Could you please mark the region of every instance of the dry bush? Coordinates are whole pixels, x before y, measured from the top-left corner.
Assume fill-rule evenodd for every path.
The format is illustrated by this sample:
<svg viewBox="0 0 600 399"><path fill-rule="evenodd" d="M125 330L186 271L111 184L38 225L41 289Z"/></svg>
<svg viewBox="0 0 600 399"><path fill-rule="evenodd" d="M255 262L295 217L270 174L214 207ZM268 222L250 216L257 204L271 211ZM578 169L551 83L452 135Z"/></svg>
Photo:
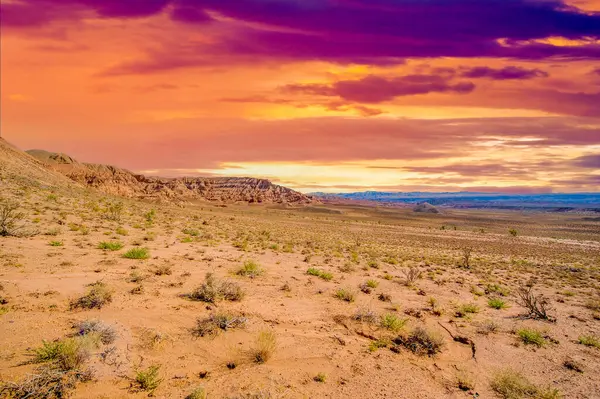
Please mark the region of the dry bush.
<svg viewBox="0 0 600 399"><path fill-rule="evenodd" d="M111 326L106 324L101 321L97 320L87 320L75 323L73 327L78 331L77 334L81 336L85 336L91 334L95 334L99 337L100 341L104 344L110 344L114 342L118 336L116 330Z"/></svg>
<svg viewBox="0 0 600 399"><path fill-rule="evenodd" d="M256 341L255 345L251 350L251 358L257 363L264 363L270 359L274 353L277 345L276 338L275 334L270 331L262 331L259 335Z"/></svg>
<svg viewBox="0 0 600 399"><path fill-rule="evenodd" d="M104 306L112 301L112 292L103 281L98 281L91 284L90 283L88 293L80 298L71 302L70 304L70 308L73 309L81 308L86 309L93 309L95 308L100 309Z"/></svg>
<svg viewBox="0 0 600 399"><path fill-rule="evenodd" d="M24 213L18 211L19 207L17 203L0 200L0 236L17 236L21 230L25 227L22 222L25 217Z"/></svg>
<svg viewBox="0 0 600 399"><path fill-rule="evenodd" d="M104 215L106 219L119 222L121 220L123 213L124 208L124 204L121 202L117 202L113 203L109 203L105 209L104 210Z"/></svg>
<svg viewBox="0 0 600 399"><path fill-rule="evenodd" d="M355 320L360 322L364 322L372 324L375 324L379 319L379 317L376 312L368 308L359 308L352 317Z"/></svg>
<svg viewBox="0 0 600 399"><path fill-rule="evenodd" d="M462 255L461 263L461 267L466 269L470 269L471 267L470 261L471 259L473 249L470 247L465 247L461 249Z"/></svg>
<svg viewBox="0 0 600 399"><path fill-rule="evenodd" d="M549 388L545 389L537 387L521 374L510 369L506 369L496 373L491 382L491 388L501 397L505 399L523 399L527 398L538 399L557 399L562 397L558 390Z"/></svg>
<svg viewBox="0 0 600 399"><path fill-rule="evenodd" d="M528 312L527 317L531 318L551 321L555 321L556 319L548 314L552 310L548 300L544 296L535 294L532 287L520 287L517 292L517 303L521 306L526 308Z"/></svg>
<svg viewBox="0 0 600 399"><path fill-rule="evenodd" d="M431 332L421 327L417 327L411 332L405 336L402 335L397 337L393 342L397 345L403 346L416 354L432 356L438 353L443 349L444 343L443 339L439 334Z"/></svg>
<svg viewBox="0 0 600 399"><path fill-rule="evenodd" d="M47 367L43 367L36 370L35 373L28 375L22 382L9 382L0 386L0 397L6 398L23 399L59 399L68 397L71 390L75 388L77 382L85 382L91 380L93 376L91 370L79 371L80 370L68 371Z"/></svg>
<svg viewBox="0 0 600 399"><path fill-rule="evenodd" d="M219 281L211 272L206 274L205 282L199 287L189 294L190 299L201 301L209 303L214 303L219 300L238 301L244 298L244 293L241 287L234 282L226 280L224 281Z"/></svg>
<svg viewBox="0 0 600 399"><path fill-rule="evenodd" d="M422 274L421 270L418 267L412 266L408 268L403 270L403 273L405 277L405 284L408 286L413 286L416 282L417 280L421 278Z"/></svg>
<svg viewBox="0 0 600 399"><path fill-rule="evenodd" d="M236 316L225 313L220 313L216 314L213 314L206 318L198 318L196 326L192 329L193 334L201 337L218 334L218 332L241 327L247 322L247 318L239 315Z"/></svg>

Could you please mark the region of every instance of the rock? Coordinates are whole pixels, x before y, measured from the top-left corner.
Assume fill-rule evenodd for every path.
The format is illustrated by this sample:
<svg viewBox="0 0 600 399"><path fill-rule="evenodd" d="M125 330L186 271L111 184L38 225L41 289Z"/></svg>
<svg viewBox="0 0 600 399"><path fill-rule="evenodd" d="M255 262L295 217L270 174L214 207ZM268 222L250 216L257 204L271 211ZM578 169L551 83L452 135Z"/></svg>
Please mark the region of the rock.
<svg viewBox="0 0 600 399"><path fill-rule="evenodd" d="M134 173L130 171L112 166L95 164L81 163L65 154L56 154L41 150L30 150L29 154L45 164L50 169L66 176L76 182L103 192L107 194L140 199L149 199L165 201L177 201L204 200L223 203L242 202L252 203L307 204L316 202L313 198L285 187L274 184L268 180L244 177L192 177L170 178L150 177Z"/></svg>
<svg viewBox="0 0 600 399"><path fill-rule="evenodd" d="M426 202L425 202L417 204L413 209L413 212L422 213L426 213L437 214L441 212L434 206Z"/></svg>

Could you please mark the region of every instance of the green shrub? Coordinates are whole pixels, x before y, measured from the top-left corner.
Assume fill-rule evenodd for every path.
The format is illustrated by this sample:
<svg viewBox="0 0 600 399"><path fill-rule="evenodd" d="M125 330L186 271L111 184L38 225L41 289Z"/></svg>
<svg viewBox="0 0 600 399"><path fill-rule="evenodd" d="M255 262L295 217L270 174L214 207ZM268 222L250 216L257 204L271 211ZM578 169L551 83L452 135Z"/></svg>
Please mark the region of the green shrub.
<svg viewBox="0 0 600 399"><path fill-rule="evenodd" d="M314 381L321 383L325 383L327 379L327 375L324 373L320 372L314 378L313 377Z"/></svg>
<svg viewBox="0 0 600 399"><path fill-rule="evenodd" d="M341 300L348 302L354 302L356 295L352 290L345 288L338 288L335 293L335 297Z"/></svg>
<svg viewBox="0 0 600 399"><path fill-rule="evenodd" d="M397 316L393 314L386 314L382 316L381 322L381 326L393 332L398 332L403 329L406 324L408 320L406 319L402 319Z"/></svg>
<svg viewBox="0 0 600 399"><path fill-rule="evenodd" d="M252 260L246 260L243 265L236 273L237 275L246 276L252 278L256 277L262 274L263 274L263 270L260 265L256 262Z"/></svg>
<svg viewBox="0 0 600 399"><path fill-rule="evenodd" d="M206 399L207 397L206 390L202 387L198 387L188 395L187 395L185 399Z"/></svg>
<svg viewBox="0 0 600 399"><path fill-rule="evenodd" d="M470 314L478 313L480 309L479 308L476 304L463 304L457 309L456 314L457 317L464 317Z"/></svg>
<svg viewBox="0 0 600 399"><path fill-rule="evenodd" d="M139 389L145 391L152 392L157 389L160 384L162 380L159 375L160 366L156 365L152 365L146 369L137 371L135 378L135 381L138 385Z"/></svg>
<svg viewBox="0 0 600 399"><path fill-rule="evenodd" d="M578 340L580 344L587 346L592 347L599 349L600 349L600 338L596 336L592 335L583 335L585 336L580 336Z"/></svg>
<svg viewBox="0 0 600 399"><path fill-rule="evenodd" d="M544 347L547 343L545 338L542 332L532 329L523 328L517 331L517 334L521 341L527 345L534 345L538 347Z"/></svg>
<svg viewBox="0 0 600 399"><path fill-rule="evenodd" d="M123 244L121 242L109 241L104 241L99 243L98 248L103 250L116 251L117 251L123 248Z"/></svg>
<svg viewBox="0 0 600 399"><path fill-rule="evenodd" d="M97 344L99 338L96 336L81 336L79 337L73 337L51 342L43 341L42 346L38 348L34 349L34 357L33 362L38 363L47 363L51 362L56 368L62 371L67 371L79 369L91 356L90 349Z"/></svg>
<svg viewBox="0 0 600 399"><path fill-rule="evenodd" d="M532 383L525 377L522 374L509 369L507 369L496 373L492 379L490 386L501 398L508 399L524 399L528 398L533 399L558 399L562 397L557 389L547 388L549 389L543 389L538 387Z"/></svg>
<svg viewBox="0 0 600 399"><path fill-rule="evenodd" d="M326 281L331 281L329 280L333 279L333 274L324 271L316 268L311 267L307 270L307 274L310 275L318 277Z"/></svg>
<svg viewBox="0 0 600 399"><path fill-rule="evenodd" d="M374 289L378 287L379 283L376 280L370 279L366 281L365 285L370 288Z"/></svg>
<svg viewBox="0 0 600 399"><path fill-rule="evenodd" d="M150 256L149 250L146 248L132 248L123 255L124 258L131 259L148 259Z"/></svg>
<svg viewBox="0 0 600 399"><path fill-rule="evenodd" d="M488 300L488 306L495 309L499 310L508 308L509 307L506 303L506 302L498 298L492 298Z"/></svg>
<svg viewBox="0 0 600 399"><path fill-rule="evenodd" d="M50 246L57 247L63 246L63 242L59 241L50 241L49 244Z"/></svg>

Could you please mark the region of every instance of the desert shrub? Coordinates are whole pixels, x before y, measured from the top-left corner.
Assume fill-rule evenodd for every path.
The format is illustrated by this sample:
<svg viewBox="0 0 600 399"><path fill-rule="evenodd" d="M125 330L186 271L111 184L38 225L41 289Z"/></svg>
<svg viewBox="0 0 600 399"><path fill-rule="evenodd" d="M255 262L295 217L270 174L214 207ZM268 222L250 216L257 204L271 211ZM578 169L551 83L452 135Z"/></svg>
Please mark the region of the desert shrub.
<svg viewBox="0 0 600 399"><path fill-rule="evenodd" d="M270 331L262 331L259 335L256 341L255 345L251 350L251 356L253 360L257 363L264 363L270 359L274 353L276 349L277 344L276 337L274 333Z"/></svg>
<svg viewBox="0 0 600 399"><path fill-rule="evenodd" d="M385 293L381 293L378 295L378 299L383 302L391 302L392 300L392 299L391 295Z"/></svg>
<svg viewBox="0 0 600 399"><path fill-rule="evenodd" d="M590 299L586 301L585 306L587 308L593 311L600 311L600 299Z"/></svg>
<svg viewBox="0 0 600 399"><path fill-rule="evenodd" d="M217 280L212 273L207 273L204 283L189 294L190 299L211 303L214 303L219 300L239 301L244 298L244 293L241 287L237 284L228 280L222 281Z"/></svg>
<svg viewBox="0 0 600 399"><path fill-rule="evenodd" d="M432 356L438 353L443 349L444 343L443 339L439 334L432 332L420 327L417 327L409 334L405 336L401 335L394 340L395 344L403 346L416 354Z"/></svg>
<svg viewBox="0 0 600 399"><path fill-rule="evenodd" d="M310 275L318 277L326 281L331 281L329 280L333 279L333 274L324 271L316 268L311 267L307 270L307 274Z"/></svg>
<svg viewBox="0 0 600 399"><path fill-rule="evenodd" d="M129 235L129 231L122 227L118 227L115 231L117 235L125 236Z"/></svg>
<svg viewBox="0 0 600 399"><path fill-rule="evenodd" d="M124 254L123 255L124 258L131 259L148 259L150 256L149 250L146 248L132 248Z"/></svg>
<svg viewBox="0 0 600 399"><path fill-rule="evenodd" d="M543 389L538 387L532 383L525 377L522 374L509 369L508 369L497 372L494 376L490 384L491 388L495 392L501 397L505 399L524 399L528 398L535 399L559 399L561 396L558 390L554 389Z"/></svg>
<svg viewBox="0 0 600 399"><path fill-rule="evenodd" d="M260 275L264 272L261 266L256 262L252 260L246 260L243 265L236 273L237 275L244 276L252 278L254 278Z"/></svg>
<svg viewBox="0 0 600 399"><path fill-rule="evenodd" d="M487 335L495 333L499 330L499 326L498 323L492 320L487 320L478 324L476 329L477 333L484 335Z"/></svg>
<svg viewBox="0 0 600 399"><path fill-rule="evenodd" d="M510 293L509 289L498 284L487 284L485 288L485 294L489 295L491 294L495 294L501 296L508 296Z"/></svg>
<svg viewBox="0 0 600 399"><path fill-rule="evenodd" d="M471 376L464 372L460 372L457 376L457 386L460 390L465 391L469 391L474 389L475 387L475 383L472 378Z"/></svg>
<svg viewBox="0 0 600 399"><path fill-rule="evenodd" d="M72 301L70 305L71 309L81 308L88 309L101 308L112 301L112 290L109 289L105 283L101 281L97 281L97 282L90 284L87 294L83 296L76 300Z"/></svg>
<svg viewBox="0 0 600 399"><path fill-rule="evenodd" d="M537 330L524 328L517 331L517 335L524 344L529 345L534 345L538 347L542 347L546 345L546 340L543 333Z"/></svg>
<svg viewBox="0 0 600 399"><path fill-rule="evenodd" d="M412 266L402 271L405 277L405 284L408 286L413 286L416 282L417 280L421 278L422 274L422 273L419 268Z"/></svg>
<svg viewBox="0 0 600 399"><path fill-rule="evenodd" d="M337 289L334 295L337 298L344 301L349 302L354 302L356 296L355 292L347 288L341 288Z"/></svg>
<svg viewBox="0 0 600 399"><path fill-rule="evenodd" d="M52 366L61 371L69 371L81 368L91 355L90 350L97 342L99 338L92 336L72 337L56 341L43 341L42 346L38 347L33 350L33 363L52 363Z"/></svg>
<svg viewBox="0 0 600 399"><path fill-rule="evenodd" d="M145 221L151 224L154 220L156 215L156 211L153 209L150 210L150 211L144 214Z"/></svg>
<svg viewBox="0 0 600 399"><path fill-rule="evenodd" d="M471 259L473 249L470 247L465 247L461 249L462 255L461 264L460 266L466 269L470 269L471 267L470 261Z"/></svg>
<svg viewBox="0 0 600 399"><path fill-rule="evenodd" d="M372 310L368 308L359 308L352 317L355 320L361 322L365 322L373 324L376 323L379 318L376 313Z"/></svg>
<svg viewBox="0 0 600 399"><path fill-rule="evenodd" d="M36 370L20 382L10 382L0 385L0 397L6 398L23 399L27 398L36 399L60 399L69 397L70 391L75 388L77 382L83 382L91 380L92 376L91 370L79 370L65 371L50 367L43 367Z"/></svg>
<svg viewBox="0 0 600 399"><path fill-rule="evenodd" d="M85 335L95 334L103 344L110 344L114 342L118 336L116 330L111 326L106 324L101 321L97 320L86 320L75 323L73 327L77 330L77 334L81 336L87 336Z"/></svg>
<svg viewBox="0 0 600 399"><path fill-rule="evenodd" d="M99 243L98 248L103 250L116 251L117 251L123 248L123 244L121 242L109 241L104 241Z"/></svg>
<svg viewBox="0 0 600 399"><path fill-rule="evenodd" d="M368 348L369 352L375 352L380 349L388 347L391 343L392 342L388 339L384 338L379 338L381 339L374 340L370 342Z"/></svg>
<svg viewBox="0 0 600 399"><path fill-rule="evenodd" d="M324 373L321 372L317 374L313 379L315 382L324 383L325 383L327 379L327 375Z"/></svg>
<svg viewBox="0 0 600 399"><path fill-rule="evenodd" d="M193 329L193 334L202 337L210 335L216 335L220 331L225 331L243 326L247 320L245 317L238 315L233 315L225 313L216 313L218 314L213 314L206 318L198 318L196 325Z"/></svg>
<svg viewBox="0 0 600 399"><path fill-rule="evenodd" d="M25 218L25 214L18 211L19 205L16 203L0 199L0 236L14 236L18 235L20 230L24 228L22 222Z"/></svg>
<svg viewBox="0 0 600 399"><path fill-rule="evenodd" d="M338 269L340 272L347 273L351 273L355 271L356 269L357 268L353 265L349 263L345 263L345 264L338 267Z"/></svg>
<svg viewBox="0 0 600 399"><path fill-rule="evenodd" d="M381 319L381 327L396 333L403 329L406 324L408 320L406 319L402 319L397 316L393 314L384 314Z"/></svg>
<svg viewBox="0 0 600 399"><path fill-rule="evenodd" d="M592 335L584 335L579 337L578 342L583 345L600 349L600 339L598 336Z"/></svg>
<svg viewBox="0 0 600 399"><path fill-rule="evenodd" d="M160 365L152 365L146 369L137 371L134 379L139 389L143 391L152 392L156 390L162 381L159 375Z"/></svg>
<svg viewBox="0 0 600 399"><path fill-rule="evenodd" d="M501 310L501 309L505 309L509 307L504 300L497 298L492 298L488 300L488 306L494 309Z"/></svg>
<svg viewBox="0 0 600 399"><path fill-rule="evenodd" d="M518 297L517 302L519 305L526 308L528 312L527 316L531 318L552 321L556 320L548 314L551 310L548 300L543 295L536 295L533 291L533 287L521 287L517 292Z"/></svg>
<svg viewBox="0 0 600 399"><path fill-rule="evenodd" d="M152 271L155 275L160 276L167 275L171 275L172 273L172 269L171 265L167 264L160 264L162 265L155 266Z"/></svg>
<svg viewBox="0 0 600 399"><path fill-rule="evenodd" d="M202 387L198 387L188 395L187 395L185 399L206 399L207 397L206 390Z"/></svg>
<svg viewBox="0 0 600 399"><path fill-rule="evenodd" d="M49 244L50 246L57 247L63 246L63 242L61 241L50 241Z"/></svg>
<svg viewBox="0 0 600 399"><path fill-rule="evenodd" d="M478 313L480 309L479 308L476 304L464 304L460 306L459 307L456 312L456 316L459 317L464 317L470 314Z"/></svg>
<svg viewBox="0 0 600 399"><path fill-rule="evenodd" d="M518 235L518 231L516 229L512 228L511 228L508 230L510 235L514 237L516 237Z"/></svg>
<svg viewBox="0 0 600 399"><path fill-rule="evenodd" d="M118 221L117 222L121 220L124 209L124 204L121 202L113 202L108 204L104 210L104 215L106 219L114 221Z"/></svg>

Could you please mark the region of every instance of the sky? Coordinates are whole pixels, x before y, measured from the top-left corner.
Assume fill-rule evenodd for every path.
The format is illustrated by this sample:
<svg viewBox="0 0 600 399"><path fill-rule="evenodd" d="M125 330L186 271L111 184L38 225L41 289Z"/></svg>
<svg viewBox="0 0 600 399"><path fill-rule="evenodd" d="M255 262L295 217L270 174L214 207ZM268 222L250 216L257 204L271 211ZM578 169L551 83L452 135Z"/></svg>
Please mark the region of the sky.
<svg viewBox="0 0 600 399"><path fill-rule="evenodd" d="M64 152L84 162L112 164L140 173L163 176L259 176L304 192L393 191L600 192L600 0L1 0L0 120L1 136L21 148Z"/></svg>

